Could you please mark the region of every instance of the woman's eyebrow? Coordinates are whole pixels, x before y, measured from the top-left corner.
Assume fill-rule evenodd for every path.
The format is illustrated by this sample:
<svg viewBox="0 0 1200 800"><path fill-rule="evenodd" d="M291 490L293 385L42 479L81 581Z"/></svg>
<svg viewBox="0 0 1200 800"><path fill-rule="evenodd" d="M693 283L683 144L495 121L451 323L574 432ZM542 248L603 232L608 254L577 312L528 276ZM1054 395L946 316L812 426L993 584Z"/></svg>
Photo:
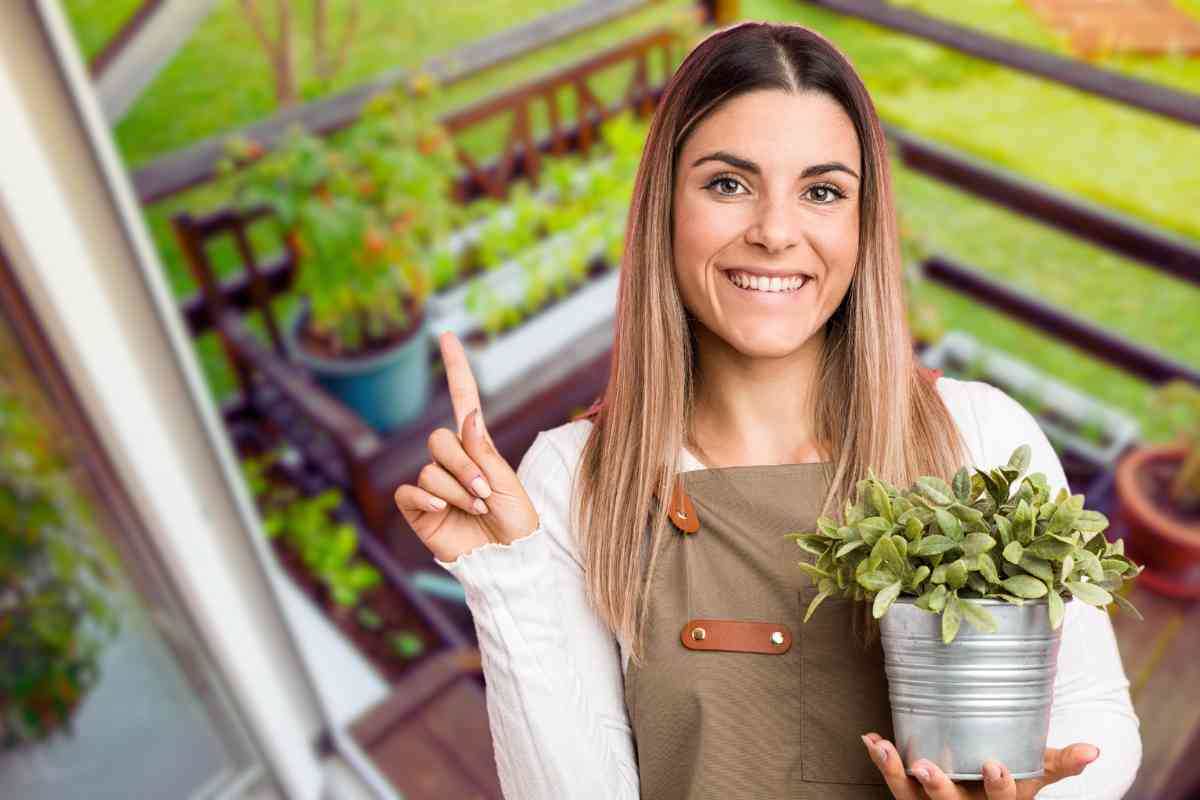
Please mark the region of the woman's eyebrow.
<svg viewBox="0 0 1200 800"><path fill-rule="evenodd" d="M756 175L761 175L762 171L759 165L752 161L738 156L728 152L719 150L701 157L692 163L691 167L694 168L708 161L721 161ZM858 179L859 175L847 166L839 162L834 161L812 165L804 169L800 175L800 179L833 171L844 171Z"/></svg>

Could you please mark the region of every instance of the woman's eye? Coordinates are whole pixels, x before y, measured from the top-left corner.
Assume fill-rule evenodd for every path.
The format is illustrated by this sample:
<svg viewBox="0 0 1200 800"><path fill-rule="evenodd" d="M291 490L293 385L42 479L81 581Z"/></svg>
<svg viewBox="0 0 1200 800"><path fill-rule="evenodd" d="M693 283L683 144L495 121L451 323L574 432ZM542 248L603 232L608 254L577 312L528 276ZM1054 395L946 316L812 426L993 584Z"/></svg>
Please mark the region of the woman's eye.
<svg viewBox="0 0 1200 800"><path fill-rule="evenodd" d="M743 185L737 180L728 176L719 175L710 181L704 188L709 189L722 184L726 185L733 184L735 187ZM727 192L717 191L716 194L723 196L733 196L737 192Z"/></svg>
<svg viewBox="0 0 1200 800"><path fill-rule="evenodd" d="M823 192L827 196L831 196L835 199L825 200L819 200L819 204L831 204L837 199L841 199L845 197L844 193L832 185L824 184L819 184L810 188L810 192L817 191Z"/></svg>

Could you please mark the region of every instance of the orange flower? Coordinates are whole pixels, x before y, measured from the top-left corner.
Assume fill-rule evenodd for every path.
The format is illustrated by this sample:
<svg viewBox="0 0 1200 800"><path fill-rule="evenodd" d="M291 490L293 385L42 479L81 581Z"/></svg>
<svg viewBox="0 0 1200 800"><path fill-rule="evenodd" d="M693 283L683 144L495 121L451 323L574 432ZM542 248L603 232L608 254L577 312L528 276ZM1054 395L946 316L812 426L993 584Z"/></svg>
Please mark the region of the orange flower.
<svg viewBox="0 0 1200 800"><path fill-rule="evenodd" d="M365 234L364 241L367 251L373 254L377 254L383 251L386 246L386 239L376 228L369 228Z"/></svg>

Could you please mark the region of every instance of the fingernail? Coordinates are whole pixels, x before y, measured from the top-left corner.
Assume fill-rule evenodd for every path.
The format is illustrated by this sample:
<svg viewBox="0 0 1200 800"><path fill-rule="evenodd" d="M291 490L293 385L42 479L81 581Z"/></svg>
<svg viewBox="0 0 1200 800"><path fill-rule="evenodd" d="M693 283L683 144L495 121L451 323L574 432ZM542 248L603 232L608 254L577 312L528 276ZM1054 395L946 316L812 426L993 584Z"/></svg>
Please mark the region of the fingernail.
<svg viewBox="0 0 1200 800"><path fill-rule="evenodd" d="M1084 756L1085 762L1090 763L1099 757L1099 749L1094 746L1089 746L1089 748L1085 749Z"/></svg>
<svg viewBox="0 0 1200 800"><path fill-rule="evenodd" d="M472 480L471 485L474 491L479 497L484 498L488 497L492 492L486 480L482 476L478 476Z"/></svg>
<svg viewBox="0 0 1200 800"><path fill-rule="evenodd" d="M916 767L913 771L914 776L918 778L918 780L924 783L929 780L929 771L924 767Z"/></svg>
<svg viewBox="0 0 1200 800"><path fill-rule="evenodd" d="M878 760L881 764L887 762L889 755L889 751L883 744L873 746L877 755Z"/></svg>
<svg viewBox="0 0 1200 800"><path fill-rule="evenodd" d="M440 510L446 507L446 501L440 498L435 497L431 497L429 502L432 507L436 510Z"/></svg>
<svg viewBox="0 0 1200 800"><path fill-rule="evenodd" d="M475 499L473 506L476 510L482 514L488 512L488 508L484 501L480 499Z"/></svg>
<svg viewBox="0 0 1200 800"><path fill-rule="evenodd" d="M871 742L864 733L860 738L861 738L865 746L870 750L872 746Z"/></svg>
<svg viewBox="0 0 1200 800"><path fill-rule="evenodd" d="M986 781L991 782L997 782L1001 777L1001 770L994 764L989 763L983 766L983 774Z"/></svg>

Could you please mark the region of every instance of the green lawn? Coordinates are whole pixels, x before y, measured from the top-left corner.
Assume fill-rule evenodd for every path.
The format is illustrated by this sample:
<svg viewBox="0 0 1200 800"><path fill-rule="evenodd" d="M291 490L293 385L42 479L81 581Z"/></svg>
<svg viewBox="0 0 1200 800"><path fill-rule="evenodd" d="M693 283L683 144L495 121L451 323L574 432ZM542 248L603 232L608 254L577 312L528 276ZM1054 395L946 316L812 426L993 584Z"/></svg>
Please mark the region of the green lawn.
<svg viewBox="0 0 1200 800"><path fill-rule="evenodd" d="M119 31L145 0L62 0L62 7L75 35L76 39L85 61L90 61Z"/></svg>
<svg viewBox="0 0 1200 800"><path fill-rule="evenodd" d="M901 6L1003 38L1012 39L1026 45L1068 57L1075 57L1065 43L1067 38L1045 25L1023 0L972 0L968 4L957 0L888 0L890 5ZM1200 91L1200 58L1182 56L1114 55L1089 60L1093 66L1111 70L1152 82L1191 92ZM1200 0L1174 0L1174 6L1200 20Z"/></svg>
<svg viewBox="0 0 1200 800"><path fill-rule="evenodd" d="M221 0L212 14L198 27L190 41L176 54L116 128L116 138L128 164L135 167L210 135L237 128L268 116L277 111L271 76L264 54L235 0ZM474 0L454 3L452 9L419 0L364 0L359 33L346 66L327 87L308 86L306 92L313 98L347 90L389 69L414 67L441 53L574 4L572 0ZM311 75L312 53L302 48L297 51L297 76ZM310 13L307 6L294 22L299 29L307 29ZM585 41L576 41L574 48L586 47Z"/></svg>

